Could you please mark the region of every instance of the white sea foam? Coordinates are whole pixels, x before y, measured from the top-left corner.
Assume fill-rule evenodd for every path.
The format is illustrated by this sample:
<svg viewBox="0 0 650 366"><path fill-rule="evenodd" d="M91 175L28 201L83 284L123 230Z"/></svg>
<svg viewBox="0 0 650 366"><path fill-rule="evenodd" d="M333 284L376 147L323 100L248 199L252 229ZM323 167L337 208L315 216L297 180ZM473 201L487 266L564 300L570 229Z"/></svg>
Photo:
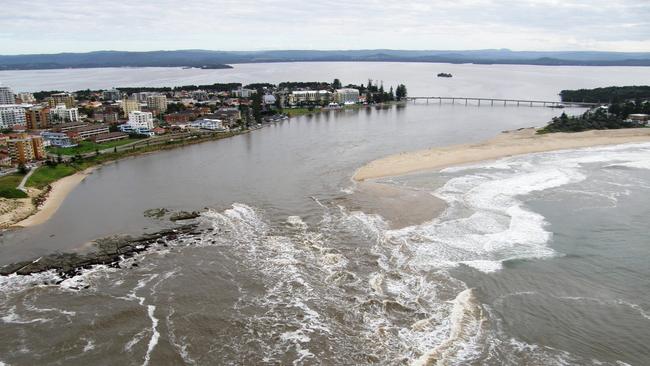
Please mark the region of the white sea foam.
<svg viewBox="0 0 650 366"><path fill-rule="evenodd" d="M94 349L95 349L95 344L93 340L91 339L86 339L86 344L84 345L83 352L88 352Z"/></svg>
<svg viewBox="0 0 650 366"><path fill-rule="evenodd" d="M16 307L12 306L9 310L7 314L1 318L4 323L11 324L22 324L41 323L45 323L51 321L51 319L43 318L25 319L16 313Z"/></svg>

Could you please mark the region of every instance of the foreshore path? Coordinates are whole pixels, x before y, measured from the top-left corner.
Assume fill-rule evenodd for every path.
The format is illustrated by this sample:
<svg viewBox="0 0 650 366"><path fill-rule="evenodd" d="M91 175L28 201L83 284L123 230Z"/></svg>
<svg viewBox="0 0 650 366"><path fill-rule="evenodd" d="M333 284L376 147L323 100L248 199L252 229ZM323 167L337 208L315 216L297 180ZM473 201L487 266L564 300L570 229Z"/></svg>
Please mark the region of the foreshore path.
<svg viewBox="0 0 650 366"><path fill-rule="evenodd" d="M34 168L30 169L28 173L24 176L17 188L19 190L26 192L26 190L25 186L28 180L31 176L37 169L35 166Z"/></svg>

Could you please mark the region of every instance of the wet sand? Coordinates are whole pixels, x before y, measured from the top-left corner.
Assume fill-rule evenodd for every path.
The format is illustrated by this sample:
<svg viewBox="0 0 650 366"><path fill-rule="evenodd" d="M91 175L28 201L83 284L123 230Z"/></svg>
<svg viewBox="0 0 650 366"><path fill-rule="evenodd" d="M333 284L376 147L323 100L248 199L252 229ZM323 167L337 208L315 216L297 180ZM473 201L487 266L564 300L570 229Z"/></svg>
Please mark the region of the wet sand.
<svg viewBox="0 0 650 366"><path fill-rule="evenodd" d="M69 193L91 173L94 168L90 168L85 170L63 178L53 183L52 184L52 188L47 197L43 205L39 208L37 212L14 225L16 227L27 227L39 225L47 221L59 208Z"/></svg>
<svg viewBox="0 0 650 366"><path fill-rule="evenodd" d="M650 141L650 128L645 128L610 130L598 130L575 133L557 133L538 135L533 127L519 130L504 132L492 139L483 142L472 144L463 144L404 153L393 155L373 161L357 170L353 178L357 181L403 175L419 172L440 169L451 166L501 158L516 155L557 150L579 148L603 145L609 145Z"/></svg>
<svg viewBox="0 0 650 366"><path fill-rule="evenodd" d="M447 207L445 202L425 191L389 184L366 181L357 183L354 192L345 198L344 205L352 210L356 210L379 215L385 219L391 229L398 229L409 226L420 224L439 216Z"/></svg>

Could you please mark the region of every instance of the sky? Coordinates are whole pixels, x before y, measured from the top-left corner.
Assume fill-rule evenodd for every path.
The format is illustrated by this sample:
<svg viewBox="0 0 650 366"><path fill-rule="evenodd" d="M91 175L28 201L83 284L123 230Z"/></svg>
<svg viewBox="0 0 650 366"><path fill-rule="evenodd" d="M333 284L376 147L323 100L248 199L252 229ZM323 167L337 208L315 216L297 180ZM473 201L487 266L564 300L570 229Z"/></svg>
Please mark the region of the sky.
<svg viewBox="0 0 650 366"><path fill-rule="evenodd" d="M79 52L102 50L142 51L187 49L238 50L319 49L323 50L366 49L457 50L499 48L548 51L584 50L650 52L650 0L370 0L207 0L197 1L183 0L98 1L76 0L2 0L0 14L0 54Z"/></svg>

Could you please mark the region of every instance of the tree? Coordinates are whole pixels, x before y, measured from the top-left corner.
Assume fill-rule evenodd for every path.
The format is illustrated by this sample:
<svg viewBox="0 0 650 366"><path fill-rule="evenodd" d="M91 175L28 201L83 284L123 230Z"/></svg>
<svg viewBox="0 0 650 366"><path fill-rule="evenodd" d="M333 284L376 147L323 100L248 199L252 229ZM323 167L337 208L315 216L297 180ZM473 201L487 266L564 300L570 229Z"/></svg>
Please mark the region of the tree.
<svg viewBox="0 0 650 366"><path fill-rule="evenodd" d="M277 110L277 111L281 112L283 108L282 107L282 103L281 96L279 95L277 95L275 101L275 106Z"/></svg>
<svg viewBox="0 0 650 366"><path fill-rule="evenodd" d="M407 97L407 90L405 85L403 84L399 84L396 89L395 95L397 100L400 100Z"/></svg>
<svg viewBox="0 0 650 366"><path fill-rule="evenodd" d="M332 88L335 89L341 89L342 87L341 81L337 78L335 78L332 84Z"/></svg>
<svg viewBox="0 0 650 366"><path fill-rule="evenodd" d="M256 91L258 92L253 94L252 99L252 107L253 117L256 123L258 123L258 124L262 122L262 111L263 105L262 96L263 90L259 89Z"/></svg>

